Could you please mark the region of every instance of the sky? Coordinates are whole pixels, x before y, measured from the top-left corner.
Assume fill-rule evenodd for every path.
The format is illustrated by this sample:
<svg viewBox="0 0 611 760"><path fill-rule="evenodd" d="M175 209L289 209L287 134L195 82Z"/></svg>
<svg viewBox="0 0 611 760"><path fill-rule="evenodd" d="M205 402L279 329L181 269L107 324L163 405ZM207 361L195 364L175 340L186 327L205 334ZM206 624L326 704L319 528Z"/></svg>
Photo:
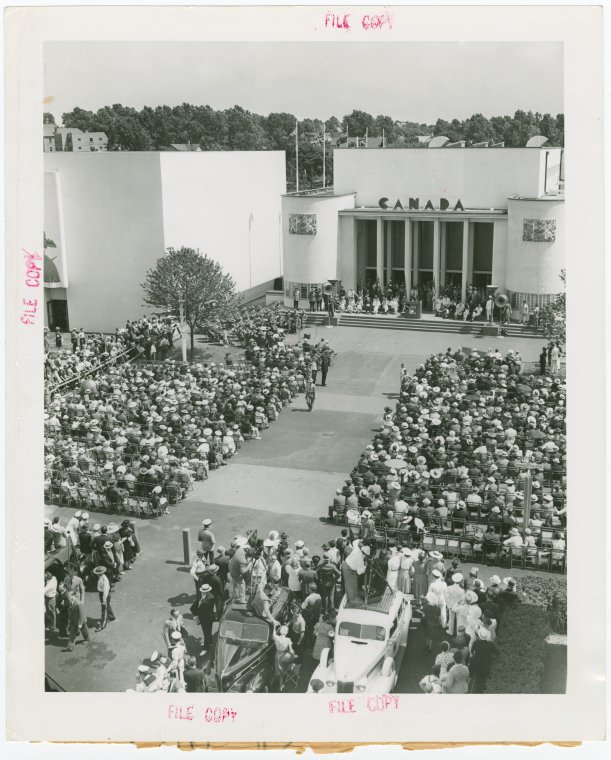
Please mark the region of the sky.
<svg viewBox="0 0 611 760"><path fill-rule="evenodd" d="M237 105L255 113L288 112L301 118L339 118L355 109L420 123L433 123L438 119L463 119L477 112L487 116L513 114L518 109L556 114L563 112L563 60L561 43L490 42L460 43L439 42L357 43L296 43L54 42L45 44L44 63L45 97L51 98L46 107L60 122L61 114L77 106L90 111L114 103L135 107L188 103L222 109Z"/></svg>

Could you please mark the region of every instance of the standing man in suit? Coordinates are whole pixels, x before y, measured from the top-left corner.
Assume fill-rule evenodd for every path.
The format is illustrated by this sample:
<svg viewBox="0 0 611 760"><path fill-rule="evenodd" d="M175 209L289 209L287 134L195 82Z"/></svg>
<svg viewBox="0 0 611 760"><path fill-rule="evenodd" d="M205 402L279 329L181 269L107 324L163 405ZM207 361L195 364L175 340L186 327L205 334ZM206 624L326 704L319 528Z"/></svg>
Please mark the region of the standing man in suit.
<svg viewBox="0 0 611 760"><path fill-rule="evenodd" d="M329 368L331 365L331 355L329 351L323 351L322 356L320 362L321 366L322 380L322 386L325 386Z"/></svg>
<svg viewBox="0 0 611 760"><path fill-rule="evenodd" d="M539 356L540 374L544 375L546 374L547 354L547 349L544 345Z"/></svg>
<svg viewBox="0 0 611 760"><path fill-rule="evenodd" d="M206 653L212 646L212 630L215 612L215 600L212 594L212 587L208 584L203 584L200 588L201 597L197 609L197 614L202 631L203 638L202 647L202 655Z"/></svg>

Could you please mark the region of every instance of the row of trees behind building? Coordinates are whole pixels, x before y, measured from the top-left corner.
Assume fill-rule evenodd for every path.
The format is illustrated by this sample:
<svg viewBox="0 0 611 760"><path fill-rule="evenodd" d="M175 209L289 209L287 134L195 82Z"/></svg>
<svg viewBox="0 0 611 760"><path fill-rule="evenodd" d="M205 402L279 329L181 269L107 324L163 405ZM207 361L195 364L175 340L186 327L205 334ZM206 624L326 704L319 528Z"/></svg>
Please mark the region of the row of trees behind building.
<svg viewBox="0 0 611 760"><path fill-rule="evenodd" d="M287 155L287 181L290 187L295 179L295 116L288 113L272 113L266 116L252 113L238 106L223 110L184 103L177 107L159 106L154 108L146 106L140 110L118 104L101 108L95 112L77 107L62 116L64 127L77 128L87 132L105 132L108 137L108 150L144 151L149 150L168 150L172 144L190 144L206 151L219 150L284 150ZM385 115L373 116L363 111L356 110L340 119L334 116L325 121L308 118L298 121L300 184L303 188L320 186L322 177L322 153L320 140L316 141L325 127L327 135L327 185L332 183L332 148L350 137L377 137L388 147L410 147L419 145L419 135L444 135L452 142L463 140L470 144L488 141L495 143L504 142L506 147L524 147L529 138L537 134L546 135L551 146L562 146L564 142L564 116L518 111L512 116L494 116L489 118L478 113L464 120L454 119L450 121L440 119L434 124L395 120ZM54 123L54 117L48 113L44 117L46 123Z"/></svg>

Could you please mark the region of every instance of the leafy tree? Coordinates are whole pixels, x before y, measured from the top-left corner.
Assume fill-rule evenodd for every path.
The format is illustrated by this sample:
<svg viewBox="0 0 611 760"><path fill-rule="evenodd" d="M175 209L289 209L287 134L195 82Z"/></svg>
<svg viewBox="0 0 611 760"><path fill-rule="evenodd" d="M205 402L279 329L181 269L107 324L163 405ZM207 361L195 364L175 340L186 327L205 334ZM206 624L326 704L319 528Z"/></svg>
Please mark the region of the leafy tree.
<svg viewBox="0 0 611 760"><path fill-rule="evenodd" d="M541 311L541 321L544 334L550 341L558 341L564 346L566 342L566 270L562 269L560 276L564 290L558 294L554 302L544 305Z"/></svg>
<svg viewBox="0 0 611 760"><path fill-rule="evenodd" d="M204 329L209 322L226 319L236 305L235 284L230 275L224 273L220 265L196 249L182 247L178 249L168 248L166 252L146 274L146 279L142 286L144 293L144 301L147 305L164 308L178 317L180 313L180 302L183 301L185 322L190 326L191 357L193 356L195 331Z"/></svg>
<svg viewBox="0 0 611 760"><path fill-rule="evenodd" d="M370 136L373 136L375 131L375 120L371 115L359 110L353 110L351 114L343 117L342 127L344 132L348 132L350 136L356 136L363 137L368 132Z"/></svg>
<svg viewBox="0 0 611 760"><path fill-rule="evenodd" d="M98 127L100 120L99 115L100 111L95 114L91 111L87 111L77 107L70 112L62 114L62 122L65 127L79 129L83 131L103 131Z"/></svg>
<svg viewBox="0 0 611 760"><path fill-rule="evenodd" d="M49 112L44 112L43 115L43 124L50 124L55 125L55 118L53 114Z"/></svg>
<svg viewBox="0 0 611 760"><path fill-rule="evenodd" d="M264 127L261 118L245 110L239 106L235 106L225 111L225 115L227 126L227 149L232 150L264 150L268 148L268 144Z"/></svg>
<svg viewBox="0 0 611 760"><path fill-rule="evenodd" d="M474 114L464 122L463 129L464 138L470 143L476 143L494 140L494 129L488 119L481 114Z"/></svg>
<svg viewBox="0 0 611 760"><path fill-rule="evenodd" d="M325 127L328 132L337 132L341 130L341 124L338 118L333 116L325 121Z"/></svg>

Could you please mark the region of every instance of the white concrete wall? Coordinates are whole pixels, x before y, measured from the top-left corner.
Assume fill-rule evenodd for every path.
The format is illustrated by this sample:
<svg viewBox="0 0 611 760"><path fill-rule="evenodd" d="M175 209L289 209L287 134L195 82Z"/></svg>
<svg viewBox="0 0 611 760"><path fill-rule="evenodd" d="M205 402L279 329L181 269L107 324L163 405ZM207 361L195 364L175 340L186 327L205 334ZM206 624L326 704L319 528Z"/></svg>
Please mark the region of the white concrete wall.
<svg viewBox="0 0 611 760"><path fill-rule="evenodd" d="M342 282L343 287L347 289L351 287L356 288L358 277L356 235L356 220L350 216L341 216L339 220L339 236L338 277Z"/></svg>
<svg viewBox="0 0 611 760"><path fill-rule="evenodd" d="M537 294L555 294L561 291L560 271L565 267L564 237L565 233L564 214L564 201L560 199L548 200L510 200L508 210L508 252L505 285L508 290L524 293ZM523 219L556 219L556 242L527 242L523 240Z"/></svg>
<svg viewBox="0 0 611 760"><path fill-rule="evenodd" d="M67 296L70 327L94 331L113 331L118 326L124 326L126 320L139 317L148 310L142 304L142 284L147 270L164 251L164 241L159 154L151 152L97 152L79 153L54 152L44 154L45 171L59 171L68 281Z"/></svg>
<svg viewBox="0 0 611 760"><path fill-rule="evenodd" d="M506 275L508 251L507 245L508 229L508 223L506 218L494 221L493 242L493 248L491 284L503 287L506 280Z"/></svg>
<svg viewBox="0 0 611 760"><path fill-rule="evenodd" d="M334 188L336 193L356 192L356 206L376 207L381 197L388 197L393 206L398 197L405 205L410 197L419 197L422 209L429 198L436 207L441 196L445 198L453 205L459 197L465 208L507 208L507 197L514 195L535 197L540 194L542 166L542 154L540 150L523 148L511 149L419 149L335 149L334 154ZM559 162L561 149L555 149Z"/></svg>
<svg viewBox="0 0 611 760"><path fill-rule="evenodd" d="M262 294L282 272L281 195L286 191L284 152L157 153L153 152L57 153L45 153L45 172L59 171L68 281L67 295L70 326L95 331L111 331L150 310L143 306L141 285L147 271L168 247L190 246L198 248L219 262L234 279L238 291L260 288ZM48 235L54 238L56 204L50 192L46 195L45 223L49 222Z"/></svg>
<svg viewBox="0 0 611 760"><path fill-rule="evenodd" d="M163 218L166 248L185 246L197 248L221 264L224 270L233 277L238 291L246 290L257 285L274 279L282 274L281 234L281 196L286 190L285 155L283 151L236 152L218 152L160 153Z"/></svg>
<svg viewBox="0 0 611 760"><path fill-rule="evenodd" d="M339 209L353 208L354 200L352 195L345 196L283 196L282 201L282 215L284 274L285 281L304 283L320 283L330 278L338 279L338 253ZM317 214L317 231L315 235L289 234L289 214Z"/></svg>

